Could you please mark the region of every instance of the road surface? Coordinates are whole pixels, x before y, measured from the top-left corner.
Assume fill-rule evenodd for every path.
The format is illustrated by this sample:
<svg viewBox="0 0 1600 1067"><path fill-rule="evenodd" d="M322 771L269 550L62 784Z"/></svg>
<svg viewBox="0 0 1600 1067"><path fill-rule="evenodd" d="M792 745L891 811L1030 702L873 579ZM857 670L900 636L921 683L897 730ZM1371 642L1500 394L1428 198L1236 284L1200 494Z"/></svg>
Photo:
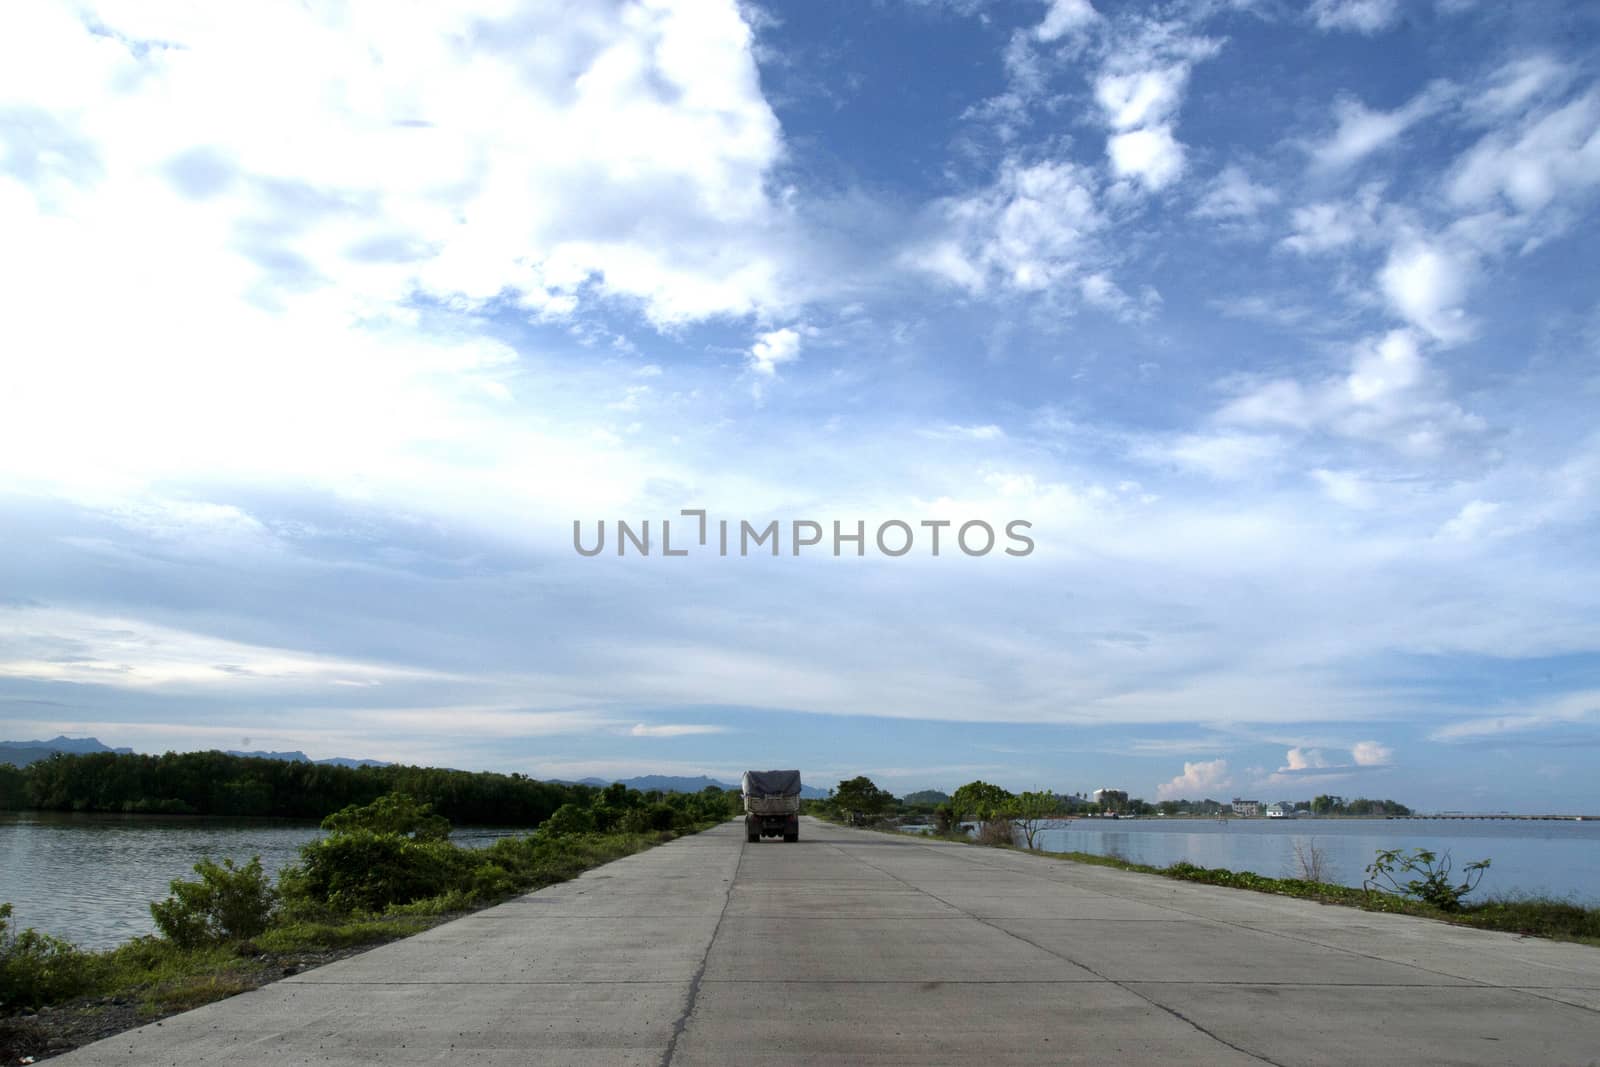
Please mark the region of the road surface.
<svg viewBox="0 0 1600 1067"><path fill-rule="evenodd" d="M407 939L81 1049L59 1064L603 1064L676 1065L909 1064L1600 1064L1600 949L1527 939L974 847L843 829L806 819L800 843L746 844L739 822L671 843Z"/></svg>

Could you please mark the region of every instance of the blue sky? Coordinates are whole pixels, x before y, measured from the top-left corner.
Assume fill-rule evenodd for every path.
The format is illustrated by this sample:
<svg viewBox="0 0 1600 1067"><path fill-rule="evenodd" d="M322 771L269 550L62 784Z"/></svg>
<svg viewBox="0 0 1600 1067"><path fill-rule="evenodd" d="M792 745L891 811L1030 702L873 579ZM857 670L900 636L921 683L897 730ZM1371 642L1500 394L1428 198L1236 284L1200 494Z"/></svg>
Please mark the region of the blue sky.
<svg viewBox="0 0 1600 1067"><path fill-rule="evenodd" d="M491 0L397 16L389 5L9 5L0 55L0 735L91 734L133 748L280 748L572 777L799 765L815 784L866 772L896 792L984 778L1018 788L1123 788L1143 797L1386 795L1432 809L1595 810L1590 764L1600 743L1600 316L1595 209L1600 186L1600 14L1592 6L1423 0L1129 4L995 2L522 4ZM677 519L686 507L749 522L1028 521L1037 548L1026 557L907 554L581 558L571 523Z"/></svg>

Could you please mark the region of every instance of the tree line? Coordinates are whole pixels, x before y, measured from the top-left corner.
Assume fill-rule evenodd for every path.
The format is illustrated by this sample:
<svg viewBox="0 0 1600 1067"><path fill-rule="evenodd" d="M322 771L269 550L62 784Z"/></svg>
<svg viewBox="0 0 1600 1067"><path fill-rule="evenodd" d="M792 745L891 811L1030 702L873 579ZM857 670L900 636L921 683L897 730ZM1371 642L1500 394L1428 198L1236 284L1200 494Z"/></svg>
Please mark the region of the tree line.
<svg viewBox="0 0 1600 1067"><path fill-rule="evenodd" d="M366 805L389 793L402 793L432 805L434 811L457 824L537 826L566 803L587 807L598 792L594 787L539 781L523 775L398 765L351 767L228 755L219 751L156 754L59 754L21 768L0 764L0 809L22 810L280 817L317 820L352 805Z"/></svg>
<svg viewBox="0 0 1600 1067"><path fill-rule="evenodd" d="M1038 791L1016 794L982 780L967 783L950 794L928 789L898 798L863 776L839 782L826 801L811 802L819 810L829 810L850 823L865 823L888 817L931 816L937 829L946 831L968 820L986 821L1006 818L1024 825L1043 819L1078 815L1175 816L1220 816L1232 813L1232 804L1217 800L1166 800L1154 804L1119 790L1102 790L1093 796ZM1321 795L1310 801L1282 802L1287 810L1325 816L1345 815L1354 816L1409 815L1412 809L1396 801Z"/></svg>

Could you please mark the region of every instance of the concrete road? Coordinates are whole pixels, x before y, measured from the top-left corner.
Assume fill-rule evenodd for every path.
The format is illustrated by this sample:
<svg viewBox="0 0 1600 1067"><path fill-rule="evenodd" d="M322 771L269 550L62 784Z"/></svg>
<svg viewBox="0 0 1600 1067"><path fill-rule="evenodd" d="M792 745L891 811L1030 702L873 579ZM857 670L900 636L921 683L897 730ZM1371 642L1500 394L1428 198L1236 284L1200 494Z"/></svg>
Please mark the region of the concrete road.
<svg viewBox="0 0 1600 1067"><path fill-rule="evenodd" d="M1532 940L997 851L847 830L806 819L799 844L745 844L739 823L672 843L408 939L82 1049L60 1064L570 1064L779 1065L802 1064L1600 1064L1600 949Z"/></svg>

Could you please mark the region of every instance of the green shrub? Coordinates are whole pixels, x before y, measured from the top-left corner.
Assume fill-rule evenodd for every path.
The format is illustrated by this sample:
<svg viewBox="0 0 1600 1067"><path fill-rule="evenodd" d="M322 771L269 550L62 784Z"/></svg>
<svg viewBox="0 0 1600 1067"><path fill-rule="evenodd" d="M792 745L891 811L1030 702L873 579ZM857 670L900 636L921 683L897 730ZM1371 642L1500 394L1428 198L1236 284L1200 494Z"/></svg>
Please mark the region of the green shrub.
<svg viewBox="0 0 1600 1067"><path fill-rule="evenodd" d="M389 793L366 805L350 805L324 818L322 828L333 833L364 831L380 834L397 834L423 841L442 841L449 837L450 820L432 813L432 806L404 793Z"/></svg>
<svg viewBox="0 0 1600 1067"><path fill-rule="evenodd" d="M171 895L164 900L151 903L150 909L157 927L165 937L181 948L243 940L256 936L267 928L277 898L262 868L259 855L245 865L237 866L232 859L224 859L222 866L204 858L194 866L199 881L174 880L170 885Z"/></svg>
<svg viewBox="0 0 1600 1067"><path fill-rule="evenodd" d="M93 987L96 976L96 959L65 940L28 928L16 933L11 927L12 904L0 904L0 1010L31 1008L81 995Z"/></svg>
<svg viewBox="0 0 1600 1067"><path fill-rule="evenodd" d="M593 832L595 828L594 817L588 809L571 803L567 803L558 808L539 828L540 834L549 837L558 837Z"/></svg>
<svg viewBox="0 0 1600 1067"><path fill-rule="evenodd" d="M397 833L378 833L360 830L336 833L301 847L301 864L280 878L280 887L298 912L307 904L325 906L339 912L380 911L392 905L408 903L437 895L461 884L478 861L475 854L452 846L448 841L410 838Z"/></svg>
<svg viewBox="0 0 1600 1067"><path fill-rule="evenodd" d="M1452 863L1449 851L1439 854L1417 847L1409 855L1398 849L1379 849L1373 863L1366 868L1367 877L1363 884L1365 890L1418 899L1448 913L1461 909L1462 899L1477 887L1492 862L1487 859L1466 864L1462 869L1463 880L1458 884L1451 884Z"/></svg>
<svg viewBox="0 0 1600 1067"><path fill-rule="evenodd" d="M618 828L622 833L646 834L673 829L679 813L669 805L661 803L637 808L627 811Z"/></svg>

